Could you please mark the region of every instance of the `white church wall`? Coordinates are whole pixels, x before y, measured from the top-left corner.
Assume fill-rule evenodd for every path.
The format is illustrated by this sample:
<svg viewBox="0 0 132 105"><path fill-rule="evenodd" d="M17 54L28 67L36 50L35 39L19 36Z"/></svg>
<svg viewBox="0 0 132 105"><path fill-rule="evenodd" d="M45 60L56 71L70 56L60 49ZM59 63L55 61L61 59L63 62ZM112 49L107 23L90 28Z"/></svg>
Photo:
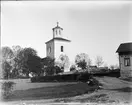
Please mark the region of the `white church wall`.
<svg viewBox="0 0 132 105"><path fill-rule="evenodd" d="M48 42L46 46L46 53L47 57L55 58L54 57L54 42L52 41L50 42ZM48 48L51 48L51 51L49 51L50 49Z"/></svg>
<svg viewBox="0 0 132 105"><path fill-rule="evenodd" d="M65 54L69 57L69 56L70 52L68 48L70 43L71 42L61 41L56 40L54 43L55 45L54 44L55 48L55 59L56 57L55 61L57 61L58 60L60 55L63 54ZM69 67L70 67L70 63L68 69L67 67L66 69L65 67L65 72L68 71L70 71ZM61 46L63 46L63 52L61 52ZM69 62L70 62L70 58L69 58Z"/></svg>

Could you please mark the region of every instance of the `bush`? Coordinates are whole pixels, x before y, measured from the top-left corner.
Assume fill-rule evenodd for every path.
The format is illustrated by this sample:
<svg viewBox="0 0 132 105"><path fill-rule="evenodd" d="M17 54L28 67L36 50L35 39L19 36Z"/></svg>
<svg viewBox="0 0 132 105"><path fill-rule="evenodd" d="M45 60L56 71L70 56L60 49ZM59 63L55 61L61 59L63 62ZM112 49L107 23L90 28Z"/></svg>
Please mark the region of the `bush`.
<svg viewBox="0 0 132 105"><path fill-rule="evenodd" d="M80 73L77 78L77 81L87 82L88 80L92 78L92 75L87 72L82 72L84 73Z"/></svg>
<svg viewBox="0 0 132 105"><path fill-rule="evenodd" d="M5 99L9 98L10 94L11 96L12 94L13 87L15 83L10 81L8 82L6 82L2 83L2 98Z"/></svg>
<svg viewBox="0 0 132 105"><path fill-rule="evenodd" d="M102 86L101 82L100 84L98 80L93 77L91 79L90 78L88 82L90 83L87 83L91 86L95 85L98 86Z"/></svg>

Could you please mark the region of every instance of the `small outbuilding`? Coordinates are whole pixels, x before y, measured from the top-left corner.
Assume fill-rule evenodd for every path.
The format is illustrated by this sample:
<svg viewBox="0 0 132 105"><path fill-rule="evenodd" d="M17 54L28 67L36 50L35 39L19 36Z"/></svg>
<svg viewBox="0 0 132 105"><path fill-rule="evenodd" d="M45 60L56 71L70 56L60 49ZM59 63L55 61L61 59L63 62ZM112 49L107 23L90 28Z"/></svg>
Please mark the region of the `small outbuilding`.
<svg viewBox="0 0 132 105"><path fill-rule="evenodd" d="M132 77L132 43L124 43L120 44L120 45L117 50L116 52L119 54L119 60L120 72L121 78L127 78Z"/></svg>

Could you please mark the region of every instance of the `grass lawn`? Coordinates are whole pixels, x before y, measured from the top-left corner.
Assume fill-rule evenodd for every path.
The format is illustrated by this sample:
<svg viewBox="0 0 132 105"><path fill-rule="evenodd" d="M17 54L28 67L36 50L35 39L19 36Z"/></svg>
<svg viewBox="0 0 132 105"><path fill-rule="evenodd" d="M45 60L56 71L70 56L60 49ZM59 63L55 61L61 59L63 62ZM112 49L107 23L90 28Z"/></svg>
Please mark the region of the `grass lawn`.
<svg viewBox="0 0 132 105"><path fill-rule="evenodd" d="M72 82L57 82L35 83L31 83L29 79L24 80L26 79L12 80L17 84L14 86L13 95L8 98L10 99L4 100L7 105L11 104L12 105L25 105L22 103L26 103L26 105L45 105L48 103L63 103L81 103L78 105L80 105L83 103L98 103L94 105L96 105L104 103L103 105L132 105L132 96L131 98L132 92L132 82L125 81L118 78L110 77L105 77L97 77L96 78L103 86L101 87L103 88L96 91L93 90L97 87L96 86L92 87L88 86L86 83ZM94 104L90 104L88 105L92 105Z"/></svg>
<svg viewBox="0 0 132 105"><path fill-rule="evenodd" d="M58 83L60 82L46 83L48 82L44 83L31 83L28 79L24 79L20 80L21 79L17 80L10 80L13 81L17 84L15 84L13 92L8 99L4 99L4 101L9 101L26 100L35 100L44 99L61 98L70 97L83 94L86 93L90 93L94 91L97 87L98 86L88 86L88 84L87 83L77 82L62 82Z"/></svg>

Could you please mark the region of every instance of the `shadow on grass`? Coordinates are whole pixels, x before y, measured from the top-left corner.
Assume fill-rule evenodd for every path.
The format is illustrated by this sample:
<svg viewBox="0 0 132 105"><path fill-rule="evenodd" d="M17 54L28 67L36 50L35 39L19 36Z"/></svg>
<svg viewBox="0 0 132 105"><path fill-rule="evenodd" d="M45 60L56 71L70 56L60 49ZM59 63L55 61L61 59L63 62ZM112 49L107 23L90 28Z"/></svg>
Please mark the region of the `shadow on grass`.
<svg viewBox="0 0 132 105"><path fill-rule="evenodd" d="M132 92L132 88L130 87L126 87L124 88L112 89L108 89L111 90L112 90L120 92Z"/></svg>

